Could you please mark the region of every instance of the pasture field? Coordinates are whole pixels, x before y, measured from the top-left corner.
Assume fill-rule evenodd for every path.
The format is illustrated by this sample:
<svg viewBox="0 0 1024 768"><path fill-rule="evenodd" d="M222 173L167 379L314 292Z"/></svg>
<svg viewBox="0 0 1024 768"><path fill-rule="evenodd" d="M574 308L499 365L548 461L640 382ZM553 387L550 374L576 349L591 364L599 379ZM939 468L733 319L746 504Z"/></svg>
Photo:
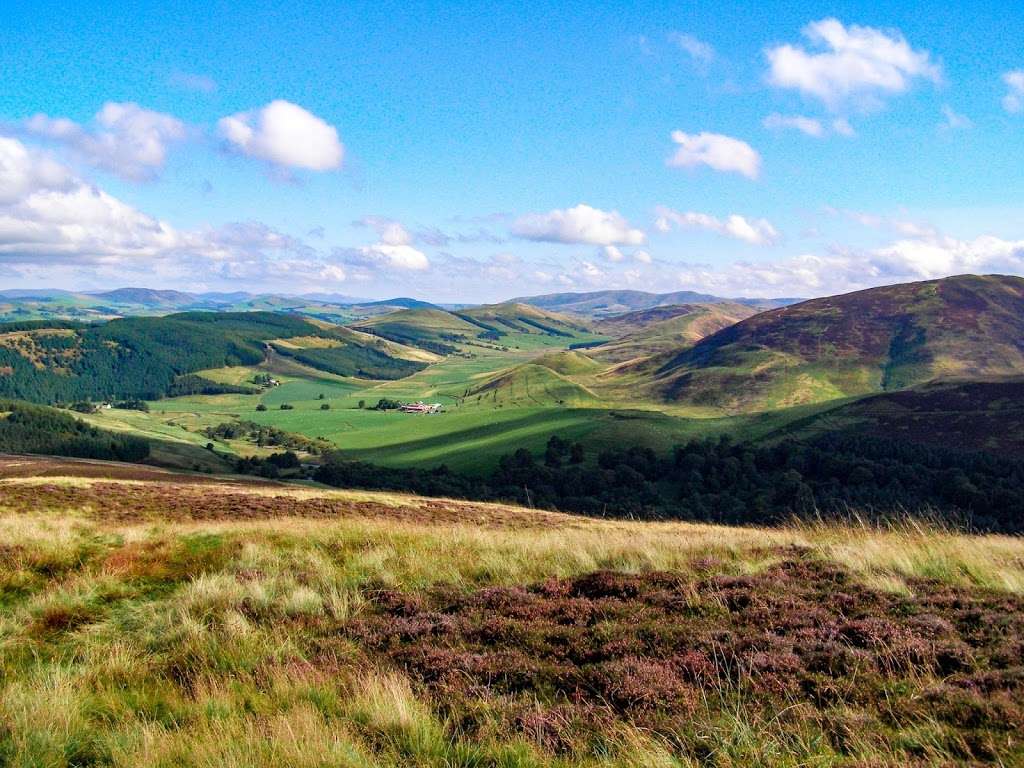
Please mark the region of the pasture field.
<svg viewBox="0 0 1024 768"><path fill-rule="evenodd" d="M447 465L455 471L486 475L503 455L522 447L540 453L551 435L586 443L591 459L603 450L639 443L662 453L687 440L725 434L747 439L763 439L792 422L835 407L832 403L730 417L714 416L695 408L657 406L649 402L629 400L626 392L609 395L591 372L569 358L571 380L538 364L515 368L535 358L561 368L563 361L531 353L499 354L471 358L449 357L406 379L386 382L370 382L338 377L293 365L282 371L273 359L268 366L225 368L201 372L204 377L225 384L248 384L256 374L270 372L282 383L255 394L196 395L152 401L150 413L110 410L85 417L95 425L203 448L209 439L201 431L225 422L250 421L330 442L351 458L394 467ZM441 402L446 410L442 414L425 416L371 410L379 399ZM217 451L237 455L262 455L273 451L243 440L217 441ZM540 371L548 376L528 376L519 371ZM586 397L558 401L581 391ZM497 375L500 379L496 388L489 385ZM180 461L172 466L191 467Z"/></svg>
<svg viewBox="0 0 1024 768"><path fill-rule="evenodd" d="M252 482L98 462L12 457L0 459L0 759L4 766L440 766L796 766L1017 765L1024 757L1019 734L1024 724L1024 544L1019 538L963 535L912 525L875 529L853 525L803 525L773 529L593 520L508 506Z"/></svg>

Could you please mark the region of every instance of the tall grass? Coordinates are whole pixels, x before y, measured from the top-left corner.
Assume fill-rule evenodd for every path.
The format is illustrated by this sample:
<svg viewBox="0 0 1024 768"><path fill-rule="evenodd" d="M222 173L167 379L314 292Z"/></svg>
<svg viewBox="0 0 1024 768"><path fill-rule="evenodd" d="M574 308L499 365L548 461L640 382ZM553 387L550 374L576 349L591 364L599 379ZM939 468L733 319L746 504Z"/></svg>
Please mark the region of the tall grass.
<svg viewBox="0 0 1024 768"><path fill-rule="evenodd" d="M709 707L695 722L689 743L669 743L622 723L591 749L555 756L521 733L496 730L470 738L398 670L380 667L359 648L327 630L362 612L368 591L387 587L418 591L440 583L464 589L525 583L607 569L633 572L708 569L727 574L752 574L779 560L789 546L841 564L870 586L910 593L920 578L1024 594L1024 541L1009 537L964 535L910 525L886 529L818 524L771 530L680 524L570 520L562 527L524 530L402 523L379 520L279 520L248 522L105 524L67 510L0 515L0 766L129 766L543 766L829 765L840 759L812 719L796 727L752 709ZM847 757L896 765L909 753L948 757L919 723L884 752L850 734Z"/></svg>

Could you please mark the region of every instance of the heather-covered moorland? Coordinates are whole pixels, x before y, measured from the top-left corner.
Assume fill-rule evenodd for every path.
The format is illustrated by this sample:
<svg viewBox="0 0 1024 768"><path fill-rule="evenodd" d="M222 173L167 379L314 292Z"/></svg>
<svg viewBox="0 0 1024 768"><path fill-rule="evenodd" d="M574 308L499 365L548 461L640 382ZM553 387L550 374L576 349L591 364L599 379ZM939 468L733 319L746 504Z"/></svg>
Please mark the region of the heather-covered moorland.
<svg viewBox="0 0 1024 768"><path fill-rule="evenodd" d="M0 473L0 765L374 766L813 765L1014 764L1024 758L1024 544L1017 538L961 535L915 526L806 525L767 529L590 520L510 506L176 475L141 467L35 459L6 459Z"/></svg>

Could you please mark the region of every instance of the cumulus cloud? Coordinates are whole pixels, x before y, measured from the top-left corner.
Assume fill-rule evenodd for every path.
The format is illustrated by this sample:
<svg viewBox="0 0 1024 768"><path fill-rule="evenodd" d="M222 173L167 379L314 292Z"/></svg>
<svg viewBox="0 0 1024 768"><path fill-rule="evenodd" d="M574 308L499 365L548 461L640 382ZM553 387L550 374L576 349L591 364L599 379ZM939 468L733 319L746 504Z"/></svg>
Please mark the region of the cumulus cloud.
<svg viewBox="0 0 1024 768"><path fill-rule="evenodd" d="M37 191L67 189L74 183L73 175L62 165L42 152L30 149L15 139L0 136L0 205L9 204L22 199Z"/></svg>
<svg viewBox="0 0 1024 768"><path fill-rule="evenodd" d="M838 248L827 254L802 254L778 261L763 263L738 262L722 267L686 265L676 273L681 285L721 295L752 296L812 296L839 293L892 283L939 278L963 273L997 273L1024 274L1024 241L1014 241L986 235L968 241L936 234L928 237L903 238L879 248L863 251Z"/></svg>
<svg viewBox="0 0 1024 768"><path fill-rule="evenodd" d="M669 34L669 40L690 56L697 64L705 66L715 59L715 50L711 45L690 34L674 31Z"/></svg>
<svg viewBox="0 0 1024 768"><path fill-rule="evenodd" d="M392 245L382 242L359 248L358 250L362 258L361 263L367 265L388 267L402 270L419 271L428 269L430 265L427 257L424 253L409 245Z"/></svg>
<svg viewBox="0 0 1024 768"><path fill-rule="evenodd" d="M898 94L908 90L915 78L941 82L941 68L927 51L915 50L898 31L885 31L870 27L855 25L846 26L835 18L826 18L807 25L802 32L814 50L791 44L785 44L766 49L769 66L768 81L781 88L794 89L806 96L818 99L832 110L850 102L862 107L877 107L884 96Z"/></svg>
<svg viewBox="0 0 1024 768"><path fill-rule="evenodd" d="M641 263L648 264L652 264L652 258L649 252L642 250L638 250L633 253L633 259Z"/></svg>
<svg viewBox="0 0 1024 768"><path fill-rule="evenodd" d="M582 203L572 208L553 210L547 213L531 213L517 219L512 226L512 234L528 240L574 244L607 245L639 245L645 241L644 231L633 227L618 211L604 211Z"/></svg>
<svg viewBox="0 0 1024 768"><path fill-rule="evenodd" d="M345 151L335 127L301 107L285 100L276 100L257 110L237 113L217 121L219 132L233 150L242 154L264 160L282 169L303 169L317 171L327 171L340 168Z"/></svg>
<svg viewBox="0 0 1024 768"><path fill-rule="evenodd" d="M390 218L379 216L366 216L352 223L355 225L369 227L377 233L378 242L355 250L349 257L354 263L367 267L382 267L403 270L420 271L428 269L430 265L429 260L423 252L413 247L414 237L402 223Z"/></svg>
<svg viewBox="0 0 1024 768"><path fill-rule="evenodd" d="M47 277L56 270L75 271L92 283L98 279L123 280L129 275L170 280L190 280L197 274L221 279L287 280L311 283L344 280L344 269L323 259L301 241L258 222L245 222L185 231L141 211L81 179L48 156L13 139L0 137L0 264L20 274Z"/></svg>
<svg viewBox="0 0 1024 768"><path fill-rule="evenodd" d="M621 250L615 246L604 246L599 249L599 253L606 259L611 262L621 262L625 257Z"/></svg>
<svg viewBox="0 0 1024 768"><path fill-rule="evenodd" d="M169 145L184 140L187 134L184 123L170 115L146 109L132 102L107 102L96 115L92 126L84 126L67 118L54 118L40 113L24 121L22 127L26 133L45 138L69 148L78 157L89 164L131 180L153 179L164 165Z"/></svg>
<svg viewBox="0 0 1024 768"><path fill-rule="evenodd" d="M723 220L705 213L693 212L680 212L660 205L655 211L657 218L654 226L660 231L667 232L673 225L686 229L702 229L755 245L771 245L779 242L780 234L766 218L750 219L734 213Z"/></svg>
<svg viewBox="0 0 1024 768"><path fill-rule="evenodd" d="M1002 80L1007 87L1008 91L1002 100L1002 105L1005 111L1013 114L1024 112L1024 69L1005 72L1002 76Z"/></svg>
<svg viewBox="0 0 1024 768"><path fill-rule="evenodd" d="M680 146L668 160L667 164L674 167L694 167L700 165L705 165L717 171L738 173L751 179L756 179L760 173L761 157L751 146L742 140L719 134L704 132L692 135L676 130L671 133L672 141Z"/></svg>

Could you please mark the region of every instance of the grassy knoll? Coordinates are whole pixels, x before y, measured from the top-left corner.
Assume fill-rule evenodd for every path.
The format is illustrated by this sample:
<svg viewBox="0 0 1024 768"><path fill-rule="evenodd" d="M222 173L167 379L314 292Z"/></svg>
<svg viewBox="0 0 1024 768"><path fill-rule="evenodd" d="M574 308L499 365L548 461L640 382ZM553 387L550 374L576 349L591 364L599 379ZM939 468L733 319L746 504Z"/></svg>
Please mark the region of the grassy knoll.
<svg viewBox="0 0 1024 768"><path fill-rule="evenodd" d="M7 477L0 486L0 764L7 766L564 766L723 766L1020 764L1024 691L1019 642L1024 626L1024 545L1018 538L961 536L915 527L886 530L815 526L772 530L585 520L515 507L140 474L137 479ZM46 470L76 474L72 464Z"/></svg>

